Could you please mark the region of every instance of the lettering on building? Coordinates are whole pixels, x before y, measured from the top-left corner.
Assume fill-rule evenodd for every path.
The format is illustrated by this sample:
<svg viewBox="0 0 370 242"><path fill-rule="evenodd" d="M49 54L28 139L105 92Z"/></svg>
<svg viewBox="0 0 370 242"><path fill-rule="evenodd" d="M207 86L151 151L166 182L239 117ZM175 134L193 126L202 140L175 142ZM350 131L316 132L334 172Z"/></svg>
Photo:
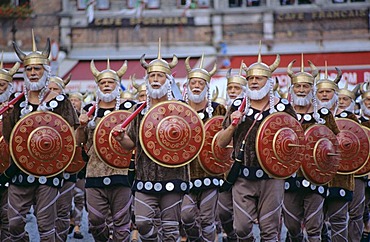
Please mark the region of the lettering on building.
<svg viewBox="0 0 370 242"><path fill-rule="evenodd" d="M367 17L369 13L369 9L354 9L350 10L334 10L306 12L286 13L275 13L275 20L278 21L295 21L299 20L303 21L326 20L337 19L360 18Z"/></svg>
<svg viewBox="0 0 370 242"><path fill-rule="evenodd" d="M98 27L134 27L138 25L146 27L157 26L180 26L178 25L185 26L194 26L194 17L153 17L131 18L119 18L107 17L105 18L95 18L93 22L88 25Z"/></svg>

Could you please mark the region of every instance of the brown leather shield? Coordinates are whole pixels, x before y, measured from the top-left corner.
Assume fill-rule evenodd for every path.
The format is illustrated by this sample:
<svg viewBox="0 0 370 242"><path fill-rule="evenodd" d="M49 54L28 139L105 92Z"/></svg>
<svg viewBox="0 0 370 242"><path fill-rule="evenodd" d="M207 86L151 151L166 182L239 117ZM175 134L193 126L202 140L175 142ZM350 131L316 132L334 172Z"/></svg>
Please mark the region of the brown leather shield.
<svg viewBox="0 0 370 242"><path fill-rule="evenodd" d="M94 132L93 139L94 147L98 157L108 165L114 168L119 169L128 168L131 160L132 150L128 151L122 148L118 141L116 141L112 135L112 129L116 126L122 123L131 113L127 111L123 110L116 110L104 116L100 121L96 127Z"/></svg>
<svg viewBox="0 0 370 242"><path fill-rule="evenodd" d="M370 158L368 158L364 166L359 170L355 173L355 176L358 177L366 175L370 173ZM368 127L364 126L361 127L365 130L365 132L367 133L369 140L370 138L370 129Z"/></svg>
<svg viewBox="0 0 370 242"><path fill-rule="evenodd" d="M76 149L75 154L70 164L65 170L67 172L72 174L77 173L83 169L86 163L85 162L83 159L82 155L82 151L83 147L79 146L77 146Z"/></svg>
<svg viewBox="0 0 370 242"><path fill-rule="evenodd" d="M319 185L323 185L331 181L335 174L336 174L339 167L340 159L339 148L339 144L335 134L327 127L323 125L316 124L309 127L305 132L306 149L305 154L305 159L302 163L301 169L306 179L315 184Z"/></svg>
<svg viewBox="0 0 370 242"><path fill-rule="evenodd" d="M74 156L76 143L74 131L67 121L59 115L51 112L44 112L38 111L29 114L17 122L11 133L9 146L11 157L19 168L25 173L39 177L41 176L48 177L54 176L64 171L71 162Z"/></svg>
<svg viewBox="0 0 370 242"><path fill-rule="evenodd" d="M261 166L269 176L279 179L284 179L289 177L298 170L304 157L303 154L305 149L304 140L304 132L299 122L290 115L284 112L276 112L266 117L259 126L256 142L256 151L258 160Z"/></svg>
<svg viewBox="0 0 370 242"><path fill-rule="evenodd" d="M369 158L370 153L369 140L367 134L360 124L350 119L344 118L337 118L336 122L340 132L337 136L339 143L339 148L341 156L340 164L338 169L338 173L343 174L350 174L355 173L361 169L366 163Z"/></svg>
<svg viewBox="0 0 370 242"><path fill-rule="evenodd" d="M204 126L205 132L205 137L204 144L201 151L198 156L200 164L204 171L211 175L220 175L228 171L232 165L233 161L231 156L233 151L233 147L227 146L229 147L223 148L219 147L216 140L218 132L222 129L222 122L224 118L223 116L215 116L205 122Z"/></svg>
<svg viewBox="0 0 370 242"><path fill-rule="evenodd" d="M139 137L140 143L146 155L159 165L172 168L184 166L197 157L203 145L205 134L203 123L196 112L187 104L179 101L164 101L152 107L145 115L140 125Z"/></svg>

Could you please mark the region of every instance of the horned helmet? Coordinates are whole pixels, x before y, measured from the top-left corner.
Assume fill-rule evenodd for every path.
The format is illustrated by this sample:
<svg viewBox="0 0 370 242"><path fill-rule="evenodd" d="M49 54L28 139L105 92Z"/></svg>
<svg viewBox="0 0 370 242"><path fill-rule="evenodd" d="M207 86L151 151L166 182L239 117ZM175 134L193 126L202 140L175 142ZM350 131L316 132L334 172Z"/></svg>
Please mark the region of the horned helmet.
<svg viewBox="0 0 370 242"><path fill-rule="evenodd" d="M227 86L232 83L234 83L238 84L242 86L246 86L247 85L247 81L245 77L242 74L243 68L245 68L246 67L243 61L242 60L239 71L237 75L231 75L231 69L229 69L226 76L227 80Z"/></svg>
<svg viewBox="0 0 370 242"><path fill-rule="evenodd" d="M319 71L315 65L309 60L308 61L309 64L311 69L311 73L305 72L304 69L304 65L303 52L301 55L301 67L300 72L296 73L295 74L292 70L292 67L296 60L294 60L291 62L289 64L287 68L287 72L292 81L292 85L299 83L308 83L312 85L314 85L315 79L319 72Z"/></svg>
<svg viewBox="0 0 370 242"><path fill-rule="evenodd" d="M215 63L213 68L212 70L208 72L207 70L203 68L204 56L204 54L202 54L200 61L199 67L197 68L191 68L189 63L190 57L187 57L185 61L186 71L187 69L188 75L188 80L190 80L192 78L200 78L204 80L208 83L210 82L212 76L216 73L217 69L217 64Z"/></svg>
<svg viewBox="0 0 370 242"><path fill-rule="evenodd" d="M122 77L125 73L127 69L127 61L125 61L119 70L115 71L111 69L110 68L110 62L108 58L107 61L107 65L106 69L100 72L100 70L99 72L95 66L94 61L94 60L91 61L90 66L91 71L94 76L95 80L96 83L105 78L109 78L114 80L118 82L120 81Z"/></svg>
<svg viewBox="0 0 370 242"><path fill-rule="evenodd" d="M2 53L0 65L0 80L4 80L8 82L12 82L13 78L13 77L18 70L20 66L20 63L18 62L16 62L12 68L8 71L7 70L3 68L3 53Z"/></svg>

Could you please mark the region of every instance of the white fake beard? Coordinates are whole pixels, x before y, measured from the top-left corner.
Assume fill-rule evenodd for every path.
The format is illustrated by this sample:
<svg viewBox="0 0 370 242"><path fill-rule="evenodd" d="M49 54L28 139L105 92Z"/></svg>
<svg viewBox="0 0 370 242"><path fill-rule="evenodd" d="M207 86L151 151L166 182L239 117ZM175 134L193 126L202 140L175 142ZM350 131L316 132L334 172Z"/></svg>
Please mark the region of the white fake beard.
<svg viewBox="0 0 370 242"><path fill-rule="evenodd" d="M167 94L170 87L170 82L167 78L166 81L159 89L155 89L149 84L147 85L148 91L149 98L150 97L154 99L159 99L166 95ZM155 83L159 85L161 84L159 83Z"/></svg>
<svg viewBox="0 0 370 242"><path fill-rule="evenodd" d="M120 94L120 90L118 85L116 85L115 89L110 93L103 93L98 87L97 94L96 92L97 96L98 99L108 103L111 102L117 98Z"/></svg>
<svg viewBox="0 0 370 242"><path fill-rule="evenodd" d="M12 83L9 83L7 89L3 92L5 93L0 94L0 103L4 103L4 102L8 101L8 100L10 96L13 92L13 87Z"/></svg>
<svg viewBox="0 0 370 242"><path fill-rule="evenodd" d="M197 94L193 94L193 91L199 90L200 92L200 89L196 88L195 88L192 90L188 90L188 99L193 102L195 103L199 103L203 101L205 99L208 89L208 87L205 87L203 91L198 95Z"/></svg>
<svg viewBox="0 0 370 242"><path fill-rule="evenodd" d="M364 115L368 117L370 117L370 108L368 108L363 104L361 104L361 110Z"/></svg>
<svg viewBox="0 0 370 242"><path fill-rule="evenodd" d="M313 96L313 94L311 90L309 93L305 96L307 97L299 97L293 92L295 91L291 91L291 96L293 104L297 106L306 106L310 104L312 100Z"/></svg>
<svg viewBox="0 0 370 242"><path fill-rule="evenodd" d="M245 91L241 92L234 100L233 98L232 100L228 94L226 94L227 101L226 105L229 106L231 106L235 99L239 98L244 98L246 92Z"/></svg>
<svg viewBox="0 0 370 242"><path fill-rule="evenodd" d="M355 104L354 100L352 100L349 106L345 108L345 111L350 111L348 112L354 113L355 109Z"/></svg>
<svg viewBox="0 0 370 242"><path fill-rule="evenodd" d="M271 83L269 78L264 87L263 87L259 90L250 90L248 85L247 88L246 92L248 97L252 100L260 100L264 98L269 92L270 91L270 87Z"/></svg>
<svg viewBox="0 0 370 242"><path fill-rule="evenodd" d="M335 93L333 97L331 100L330 100L326 102L322 102L319 100L317 100L318 104L320 108L324 108L331 109L336 102L337 102L338 98L338 97Z"/></svg>
<svg viewBox="0 0 370 242"><path fill-rule="evenodd" d="M23 75L24 79L24 84L27 90L34 91L38 91L42 89L47 86L48 78L47 80L48 75L46 70L45 70L42 77L36 82L31 82L27 76L27 75L24 71Z"/></svg>

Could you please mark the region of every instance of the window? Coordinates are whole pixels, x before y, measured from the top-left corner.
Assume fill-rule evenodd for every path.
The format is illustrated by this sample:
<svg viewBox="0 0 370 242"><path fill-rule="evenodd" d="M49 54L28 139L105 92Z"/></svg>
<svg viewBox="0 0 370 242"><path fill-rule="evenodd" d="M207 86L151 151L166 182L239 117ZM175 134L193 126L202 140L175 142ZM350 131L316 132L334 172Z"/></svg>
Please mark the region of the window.
<svg viewBox="0 0 370 242"><path fill-rule="evenodd" d="M332 0L333 3L345 3L348 1L346 0Z"/></svg>
<svg viewBox="0 0 370 242"><path fill-rule="evenodd" d="M101 10L105 10L110 8L110 4L109 0L97 0L96 3L96 7Z"/></svg>
<svg viewBox="0 0 370 242"><path fill-rule="evenodd" d="M298 4L311 4L315 2L315 0L298 0Z"/></svg>
<svg viewBox="0 0 370 242"><path fill-rule="evenodd" d="M178 0L177 2L177 6L180 8L188 8L192 9L201 8L208 8L209 6L209 0Z"/></svg>
<svg viewBox="0 0 370 242"><path fill-rule="evenodd" d="M159 9L160 7L160 0L147 0L146 7L146 8L151 9Z"/></svg>
<svg viewBox="0 0 370 242"><path fill-rule="evenodd" d="M242 5L243 0L229 0L229 7L232 7L230 8L235 7L241 7Z"/></svg>
<svg viewBox="0 0 370 242"><path fill-rule="evenodd" d="M295 0L280 0L280 5L293 5L295 2Z"/></svg>
<svg viewBox="0 0 370 242"><path fill-rule="evenodd" d="M260 6L260 0L247 0L247 4L248 8L250 6Z"/></svg>
<svg viewBox="0 0 370 242"><path fill-rule="evenodd" d="M77 6L79 10L85 10L89 4L95 4L95 8L96 8L100 10L105 10L110 8L110 0L77 0Z"/></svg>

